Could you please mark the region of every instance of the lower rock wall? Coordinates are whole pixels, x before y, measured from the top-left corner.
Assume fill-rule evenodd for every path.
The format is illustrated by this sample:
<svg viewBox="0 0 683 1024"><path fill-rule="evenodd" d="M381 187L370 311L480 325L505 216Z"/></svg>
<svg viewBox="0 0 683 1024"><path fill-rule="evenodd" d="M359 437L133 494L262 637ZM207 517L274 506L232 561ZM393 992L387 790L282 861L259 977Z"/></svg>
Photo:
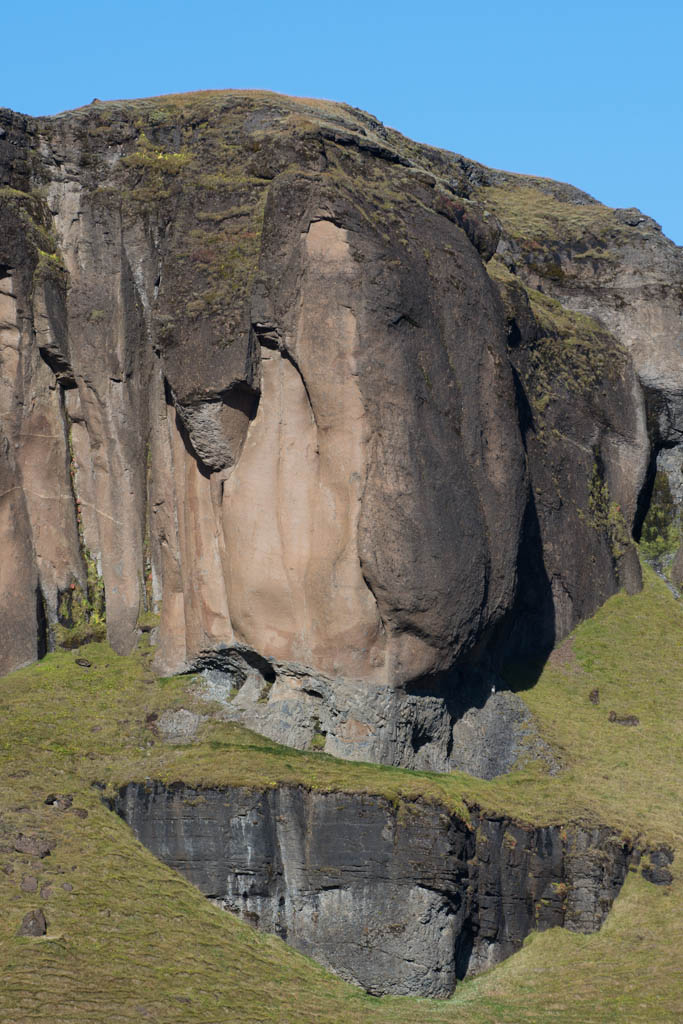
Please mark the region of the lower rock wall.
<svg viewBox="0 0 683 1024"><path fill-rule="evenodd" d="M539 735L527 707L515 693L497 690L498 676L478 668L453 671L405 688L327 677L299 664L265 658L243 644L234 644L221 650L203 652L194 664L201 675L197 680L195 695L220 707L218 717L236 722L279 743L299 749L319 749L344 760L364 761L438 772L457 770L488 779L509 771L519 760L539 759L554 773L559 768L552 751Z"/></svg>
<svg viewBox="0 0 683 1024"><path fill-rule="evenodd" d="M154 783L130 783L121 790L113 805L144 845L198 887L206 896L263 930L271 932L368 992L443 997L451 993L458 979L486 969L517 950L530 930L561 926L588 933L599 928L621 886L633 851L610 828L573 825L534 827L472 811L467 821L441 807L416 801L395 806L383 797L365 794L321 793L287 785L267 790L203 789Z"/></svg>

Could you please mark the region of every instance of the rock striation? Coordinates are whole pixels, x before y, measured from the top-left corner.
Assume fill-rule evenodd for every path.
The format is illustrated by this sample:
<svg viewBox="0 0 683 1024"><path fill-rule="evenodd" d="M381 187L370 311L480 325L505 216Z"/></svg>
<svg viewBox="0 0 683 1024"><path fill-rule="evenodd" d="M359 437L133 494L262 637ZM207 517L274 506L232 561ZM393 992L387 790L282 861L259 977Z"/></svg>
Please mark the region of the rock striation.
<svg viewBox="0 0 683 1024"><path fill-rule="evenodd" d="M680 470L682 397L681 252L638 212L609 210L569 186L491 171L459 156L415 144L349 106L230 91L95 105L47 119L0 111L0 537L0 673L30 661L53 646L105 635L118 652L131 651L143 629L152 631L160 673L209 668L228 677L242 652L279 682L263 729L303 745L323 730L334 752L404 764L458 766L458 730L479 745L472 761L483 764L499 723L518 720L523 710L500 698L498 672L506 660L542 655L617 589L641 585L635 548L663 451ZM252 725L264 717L245 691L233 714ZM479 770L489 774L510 765L510 750ZM328 696L307 704L301 679Z"/></svg>
<svg viewBox="0 0 683 1024"><path fill-rule="evenodd" d="M146 847L196 885L207 897L261 929L273 933L371 993L447 997L460 979L487 969L519 949L530 930L561 926L588 933L600 928L625 877L635 851L611 829L574 824L534 827L473 809L462 819L442 808L417 801L394 806L384 798L366 794L318 793L287 785L269 789L202 789L151 782L129 784L121 789L113 805Z"/></svg>

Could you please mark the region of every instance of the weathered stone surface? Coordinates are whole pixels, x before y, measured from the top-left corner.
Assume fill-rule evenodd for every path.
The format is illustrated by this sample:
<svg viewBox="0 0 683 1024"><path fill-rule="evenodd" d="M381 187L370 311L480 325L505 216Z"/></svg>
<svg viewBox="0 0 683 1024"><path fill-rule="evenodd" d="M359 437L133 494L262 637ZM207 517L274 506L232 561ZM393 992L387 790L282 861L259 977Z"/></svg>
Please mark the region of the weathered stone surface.
<svg viewBox="0 0 683 1024"><path fill-rule="evenodd" d="M220 705L220 717L237 722L276 741L300 749L318 749L347 760L373 761L421 770L446 771L458 769L483 778L494 778L522 760L539 759L553 772L558 766L551 751L538 735L532 718L522 700L509 691L496 691L496 678L492 673L468 671L460 677L453 671L435 684L401 690L391 686L327 677L298 664L264 659L242 644L201 656L196 665L202 676L194 691L201 698Z"/></svg>
<svg viewBox="0 0 683 1024"><path fill-rule="evenodd" d="M543 179L527 179L514 197L514 182L508 174L481 169L475 198L485 204L487 195L501 220L503 231L498 253L519 279L560 301L566 308L588 315L604 326L628 350L638 385L630 385L630 406L638 421L632 436L612 439L613 468L608 471L610 490L629 518L633 497L647 497L647 487L633 490L632 483L638 477L644 483L643 460L650 456L653 465L659 453L665 455L674 488L680 489L681 441L683 437L683 333L681 310L682 250L662 234L659 224L637 210L607 210L580 190ZM534 227L520 231L520 214L535 208ZM636 537L648 506L641 504L636 516ZM564 229L558 238L557 225L562 224Z"/></svg>
<svg viewBox="0 0 683 1024"><path fill-rule="evenodd" d="M671 577L674 583L679 589L683 589L683 543L679 548L674 559L671 569Z"/></svg>
<svg viewBox="0 0 683 1024"><path fill-rule="evenodd" d="M183 744L191 742L195 736L203 717L184 708L174 711L167 710L161 714L155 724L155 729L162 738L172 743Z"/></svg>
<svg viewBox="0 0 683 1024"><path fill-rule="evenodd" d="M15 839L13 845L15 851L37 857L41 859L49 855L56 844L54 840L42 835L26 835L20 832Z"/></svg>
<svg viewBox="0 0 683 1024"><path fill-rule="evenodd" d="M630 534L642 524L653 462L663 445L676 463L681 431L680 253L646 217L607 209L566 186L492 172L460 157L409 143L371 117L343 106L233 92L108 104L36 120L1 111L0 180L0 542L0 673L31 660L57 642L75 647L102 626L116 651L131 651L146 615L160 613L155 667L164 674L188 669L207 653L242 648L282 667L263 708L254 707L255 676L231 704L242 719L301 747L324 730L326 750L415 766L458 765L485 775L510 767L527 727L512 697L490 693L503 661L543 653L620 587L637 591L641 576ZM528 197L555 205L520 229ZM324 695L313 698L304 680L319 680Z"/></svg>
<svg viewBox="0 0 683 1024"><path fill-rule="evenodd" d="M645 879L656 885L667 885L671 884L673 880L673 876L670 870L665 867L656 865L645 866L642 870L642 874Z"/></svg>
<svg viewBox="0 0 683 1024"><path fill-rule="evenodd" d="M17 931L18 936L37 937L45 935L47 931L47 923L44 914L42 910L34 910L25 915Z"/></svg>
<svg viewBox="0 0 683 1024"><path fill-rule="evenodd" d="M586 933L600 928L623 881L632 849L607 828L574 825L533 827L473 810L466 821L437 806L408 801L398 809L383 798L363 794L317 793L286 786L264 791L236 788L221 790L133 783L122 789L114 806L146 846L199 887L204 894L263 930L270 931L372 993L414 994L443 997L452 992L457 979L484 970L519 949L528 931L562 925Z"/></svg>

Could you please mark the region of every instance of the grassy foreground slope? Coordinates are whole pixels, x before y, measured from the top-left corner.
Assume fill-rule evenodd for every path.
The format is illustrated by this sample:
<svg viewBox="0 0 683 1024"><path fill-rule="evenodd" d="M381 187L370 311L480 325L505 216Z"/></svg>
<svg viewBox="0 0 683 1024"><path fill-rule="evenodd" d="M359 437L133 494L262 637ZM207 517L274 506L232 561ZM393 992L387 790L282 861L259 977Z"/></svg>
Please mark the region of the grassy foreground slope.
<svg viewBox="0 0 683 1024"><path fill-rule="evenodd" d="M224 1022L459 1022L465 1024L516 1024L553 1021L667 1024L681 1020L683 841L678 771L683 760L683 610L662 583L647 571L645 591L634 597L616 596L556 650L535 688L520 691L561 758L565 769L554 778L528 767L492 782L341 762L322 754L293 752L224 722L206 721L199 744L182 748L165 745L149 727L148 715L193 704L189 679L158 680L149 672L149 651L119 659L104 644L53 655L0 681L0 759L4 784L0 792L0 1015L1 1024L153 1021L163 1024L218 1024ZM270 784L285 780L323 789L358 790L444 802L455 810L473 802L538 822L593 820L615 825L630 835L676 846L673 885L658 888L631 872L602 931L589 937L556 930L531 936L520 953L487 974L459 986L452 1000L442 1001L370 997L340 981L275 938L262 935L208 903L195 889L152 857L102 802L94 781L110 786L147 776L210 784ZM18 938L16 932L25 912L41 907L49 923L46 937ZM19 834L45 837L53 846L48 857L15 850ZM72 806L62 811L44 802L50 794L73 794ZM639 717L635 728L609 722L609 711ZM91 667L76 666L76 656L91 661ZM597 687L599 705L588 699Z"/></svg>

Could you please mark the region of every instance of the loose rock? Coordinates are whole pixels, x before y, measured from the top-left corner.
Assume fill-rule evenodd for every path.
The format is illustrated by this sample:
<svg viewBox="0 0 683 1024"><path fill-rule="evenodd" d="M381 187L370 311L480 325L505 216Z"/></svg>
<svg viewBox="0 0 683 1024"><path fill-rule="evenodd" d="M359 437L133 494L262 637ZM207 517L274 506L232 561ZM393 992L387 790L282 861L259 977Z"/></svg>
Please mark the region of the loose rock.
<svg viewBox="0 0 683 1024"><path fill-rule="evenodd" d="M632 715L619 715L614 711L609 711L608 720L613 723L625 726L636 726L640 725L638 716Z"/></svg>
<svg viewBox="0 0 683 1024"><path fill-rule="evenodd" d="M56 844L54 840L41 836L28 836L20 833L14 843L14 850L18 852L41 858L41 859L49 855Z"/></svg>
<svg viewBox="0 0 683 1024"><path fill-rule="evenodd" d="M47 923L44 914L41 910L33 910L25 915L17 931L17 936L23 936L38 937L46 934L47 930Z"/></svg>
<svg viewBox="0 0 683 1024"><path fill-rule="evenodd" d="M668 885L672 883L673 879L672 872L667 868L652 864L642 868L642 876L648 881L656 885Z"/></svg>
<svg viewBox="0 0 683 1024"><path fill-rule="evenodd" d="M168 710L162 713L156 724L158 735L168 742L180 745L192 742L195 738L200 724L205 720L206 717L182 708L176 711Z"/></svg>

